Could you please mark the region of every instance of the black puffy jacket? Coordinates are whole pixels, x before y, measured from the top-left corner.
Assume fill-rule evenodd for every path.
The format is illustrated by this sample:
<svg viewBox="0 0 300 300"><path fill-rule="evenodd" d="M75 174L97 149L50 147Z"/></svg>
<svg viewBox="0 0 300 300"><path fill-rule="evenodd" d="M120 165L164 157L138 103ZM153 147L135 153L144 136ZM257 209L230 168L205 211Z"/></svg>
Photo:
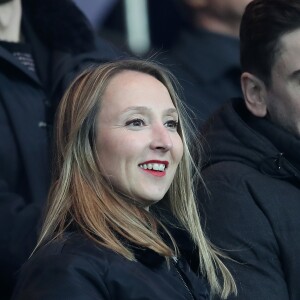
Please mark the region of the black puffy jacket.
<svg viewBox="0 0 300 300"><path fill-rule="evenodd" d="M199 196L200 204L205 221L205 229L211 240L237 262L226 260L225 262L231 270L238 285L238 297L229 299L254 300L300 300L299 274L300 266L300 220L299 216L300 208L300 139L273 124L265 118L256 118L249 113L242 101L234 101L227 105L210 119L203 131L206 140L205 144L207 156L203 173L209 192L201 191Z"/></svg>

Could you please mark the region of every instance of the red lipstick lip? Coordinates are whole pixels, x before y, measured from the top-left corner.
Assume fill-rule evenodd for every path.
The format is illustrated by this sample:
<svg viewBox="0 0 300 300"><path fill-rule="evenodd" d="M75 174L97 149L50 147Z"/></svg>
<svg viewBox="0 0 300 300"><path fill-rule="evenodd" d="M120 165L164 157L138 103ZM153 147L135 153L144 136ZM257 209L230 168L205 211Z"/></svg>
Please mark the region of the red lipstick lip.
<svg viewBox="0 0 300 300"><path fill-rule="evenodd" d="M145 169L143 169L143 171L152 175L156 177L164 177L166 175L166 171L161 171L161 172Z"/></svg>
<svg viewBox="0 0 300 300"><path fill-rule="evenodd" d="M168 167L169 163L168 161L154 160L148 160L150 161L145 161L145 162L138 164L140 165L147 164L151 163L151 164L153 163L164 164L166 168Z"/></svg>

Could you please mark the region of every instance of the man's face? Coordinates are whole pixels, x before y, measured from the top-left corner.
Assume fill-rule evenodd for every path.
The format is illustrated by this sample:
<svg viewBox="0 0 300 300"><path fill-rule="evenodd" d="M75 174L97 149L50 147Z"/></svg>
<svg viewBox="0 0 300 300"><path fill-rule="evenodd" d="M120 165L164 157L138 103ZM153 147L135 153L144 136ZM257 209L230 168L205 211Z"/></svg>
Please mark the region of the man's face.
<svg viewBox="0 0 300 300"><path fill-rule="evenodd" d="M283 35L280 41L280 51L277 55L271 74L271 85L266 91L266 99L265 103L267 108L267 113L270 120L274 123L282 127L300 138L300 28L290 33Z"/></svg>

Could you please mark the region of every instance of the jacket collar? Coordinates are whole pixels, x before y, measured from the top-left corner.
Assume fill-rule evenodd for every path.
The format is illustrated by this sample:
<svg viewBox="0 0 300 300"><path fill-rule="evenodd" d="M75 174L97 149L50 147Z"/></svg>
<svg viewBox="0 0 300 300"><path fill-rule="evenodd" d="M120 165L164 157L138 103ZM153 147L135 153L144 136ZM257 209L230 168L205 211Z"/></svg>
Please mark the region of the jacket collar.
<svg viewBox="0 0 300 300"><path fill-rule="evenodd" d="M189 264L191 268L199 266L199 262L198 258L197 248L191 238L187 231L181 226L176 218L172 215L170 211L161 205L159 204L152 208L152 212L158 217L170 233L176 242L180 252L180 254ZM165 261L165 257L158 254L152 250L148 248L143 248L134 246L130 244L129 246L134 253L137 260L144 264L148 266L155 267L159 265ZM164 230L160 226L159 231L160 236L162 237L166 244L172 247L172 243L169 237ZM198 271L197 269L193 269L194 273Z"/></svg>
<svg viewBox="0 0 300 300"><path fill-rule="evenodd" d="M22 19L22 28L25 38L31 44L33 58L35 62L36 69L36 73L38 77L44 88L48 86L50 78L49 79L50 52L40 40L37 35L30 22L28 17L24 11Z"/></svg>
<svg viewBox="0 0 300 300"><path fill-rule="evenodd" d="M262 172L266 172L275 176L278 175L281 177L285 177L287 178L294 177L300 180L300 139L292 134L283 129L265 118L256 118L252 116L248 120L248 124L267 139L278 149L278 153L269 163L267 159L260 166Z"/></svg>
<svg viewBox="0 0 300 300"><path fill-rule="evenodd" d="M300 178L300 140L272 123L267 118L258 118L252 115L247 109L242 99L236 99L227 104L213 116L206 124L202 130L206 140L205 144L210 146L206 148L205 166L219 162L228 161L234 161L243 163L259 170L259 171L272 177L285 179L299 182ZM218 143L214 142L218 139Z"/></svg>
<svg viewBox="0 0 300 300"><path fill-rule="evenodd" d="M4 48L0 46L0 60L2 60L9 64L16 70L22 73L33 81L35 82L35 84L41 85L41 83L39 79L35 73L31 71L24 65L15 58L9 51Z"/></svg>

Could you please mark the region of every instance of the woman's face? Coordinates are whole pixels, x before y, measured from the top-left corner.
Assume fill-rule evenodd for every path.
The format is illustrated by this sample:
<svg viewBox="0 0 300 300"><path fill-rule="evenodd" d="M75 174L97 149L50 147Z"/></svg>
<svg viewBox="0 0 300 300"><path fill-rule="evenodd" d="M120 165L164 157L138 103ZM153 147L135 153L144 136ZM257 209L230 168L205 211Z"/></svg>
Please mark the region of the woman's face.
<svg viewBox="0 0 300 300"><path fill-rule="evenodd" d="M177 131L178 114L175 107L165 86L152 76L139 72L127 70L115 75L111 80L103 96L97 124L97 145L102 171L105 177L109 179L115 189L139 202L142 206L146 207L162 199L168 190L174 177L178 165L183 155L183 143Z"/></svg>

